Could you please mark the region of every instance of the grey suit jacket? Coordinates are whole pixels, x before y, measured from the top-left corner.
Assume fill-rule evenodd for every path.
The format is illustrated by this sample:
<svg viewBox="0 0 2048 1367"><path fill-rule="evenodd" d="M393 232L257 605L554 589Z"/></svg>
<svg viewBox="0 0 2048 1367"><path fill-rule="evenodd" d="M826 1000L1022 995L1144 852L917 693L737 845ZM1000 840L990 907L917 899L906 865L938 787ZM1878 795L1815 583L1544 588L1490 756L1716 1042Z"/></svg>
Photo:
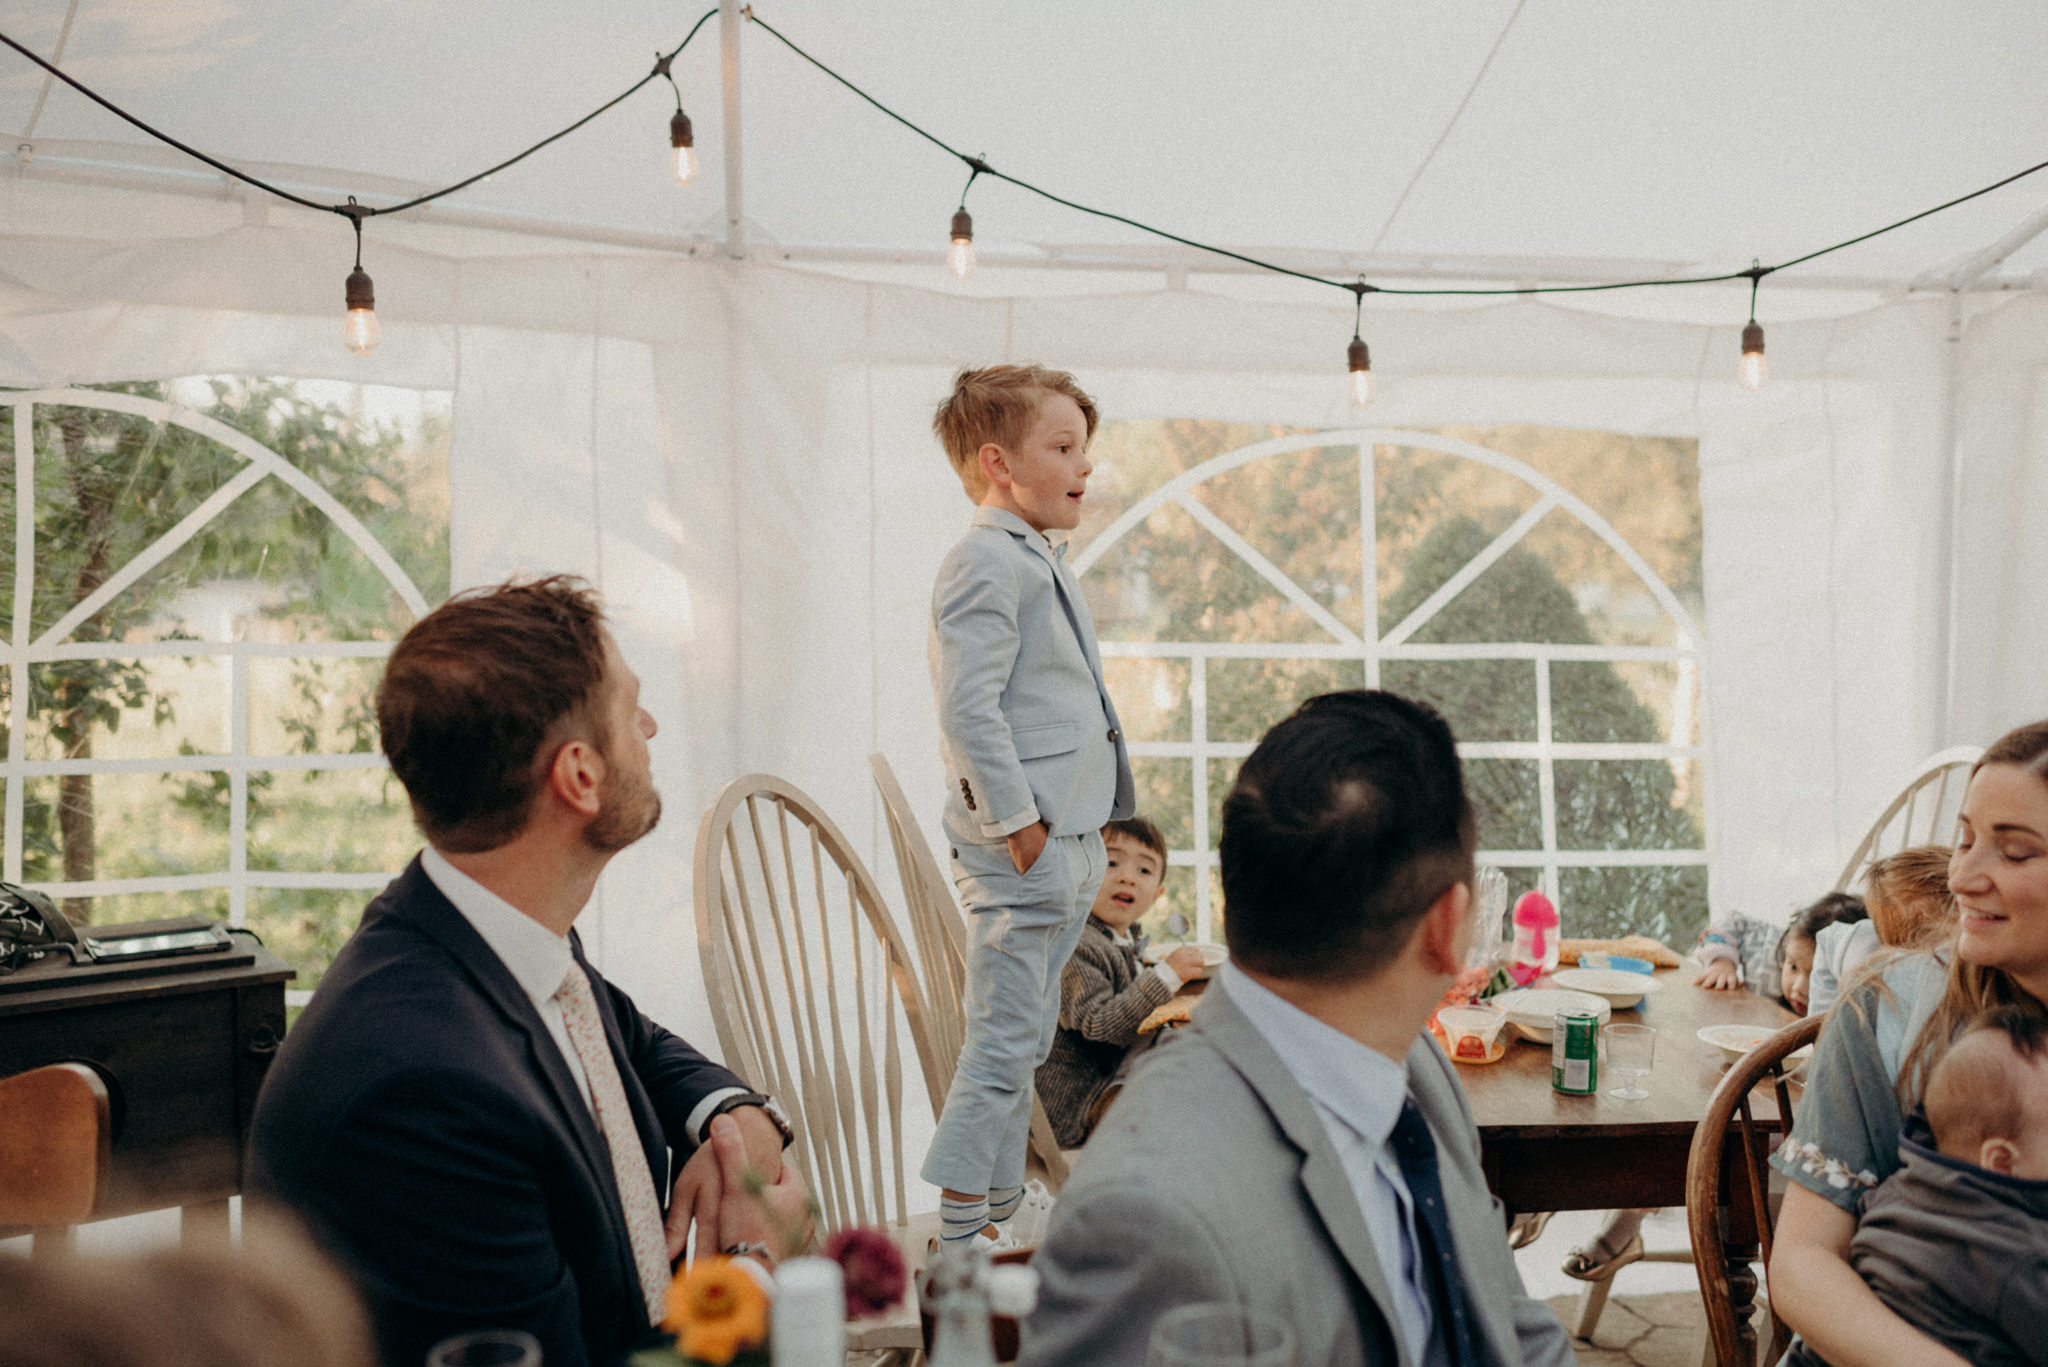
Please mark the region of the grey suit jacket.
<svg viewBox="0 0 2048 1367"><path fill-rule="evenodd" d="M928 654L940 721L949 792L944 821L950 839L967 844L999 844L1010 833L1043 819L1054 836L1085 834L1135 811L1134 785L1120 723L1104 684L1092 620L1076 582L1041 534L1006 510L980 507L968 535L945 557L934 592Z"/></svg>
<svg viewBox="0 0 2048 1367"><path fill-rule="evenodd" d="M1152 1323L1164 1311L1190 1302L1217 1301L1268 1311L1294 1328L1301 1367L1415 1367L1397 1331L1388 1272L1381 1268L1356 1198L1313 1105L1267 1042L1224 993L1211 990L1197 1006L1190 1026L1146 1056L1088 1144L1061 1193L1043 1249L1033 1262L1044 1278L1038 1309L1025 1326L1019 1367L1142 1364ZM1443 1191L1487 1364L1573 1364L1569 1338L1551 1310L1525 1293L1506 1241L1501 1211L1481 1176L1477 1131L1448 1059L1424 1036L1407 1056L1410 1090L1436 1138Z"/></svg>

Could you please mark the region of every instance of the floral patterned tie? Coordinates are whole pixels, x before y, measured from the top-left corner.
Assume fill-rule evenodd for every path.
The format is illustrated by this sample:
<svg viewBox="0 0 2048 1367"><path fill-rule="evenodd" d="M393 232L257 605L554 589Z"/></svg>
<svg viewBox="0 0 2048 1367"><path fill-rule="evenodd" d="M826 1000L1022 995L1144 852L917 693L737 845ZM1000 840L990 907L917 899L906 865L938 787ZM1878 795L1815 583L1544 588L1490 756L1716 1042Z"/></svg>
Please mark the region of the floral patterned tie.
<svg viewBox="0 0 2048 1367"><path fill-rule="evenodd" d="M608 1044L590 981L581 965L572 961L569 974L554 996L562 1011L569 1038L582 1064L590 1090L595 1118L610 1150L614 1175L651 1321L658 1324L665 1313L666 1292L671 1278L659 1201L615 1061Z"/></svg>

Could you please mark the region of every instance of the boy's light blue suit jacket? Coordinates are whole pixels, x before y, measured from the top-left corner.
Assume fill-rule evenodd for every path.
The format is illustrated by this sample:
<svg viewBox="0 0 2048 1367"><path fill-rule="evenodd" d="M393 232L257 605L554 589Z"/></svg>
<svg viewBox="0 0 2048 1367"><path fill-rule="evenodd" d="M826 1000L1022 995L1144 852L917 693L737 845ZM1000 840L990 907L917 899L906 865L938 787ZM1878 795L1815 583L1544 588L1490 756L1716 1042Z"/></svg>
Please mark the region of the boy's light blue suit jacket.
<svg viewBox="0 0 2048 1367"><path fill-rule="evenodd" d="M979 507L969 534L950 551L939 572L932 605L929 662L937 699L948 788L945 827L954 842L987 845L1043 818L1053 836L1084 834L1135 812L1134 784L1120 721L1106 689L1092 621L1074 577L1043 536L1006 509Z"/></svg>

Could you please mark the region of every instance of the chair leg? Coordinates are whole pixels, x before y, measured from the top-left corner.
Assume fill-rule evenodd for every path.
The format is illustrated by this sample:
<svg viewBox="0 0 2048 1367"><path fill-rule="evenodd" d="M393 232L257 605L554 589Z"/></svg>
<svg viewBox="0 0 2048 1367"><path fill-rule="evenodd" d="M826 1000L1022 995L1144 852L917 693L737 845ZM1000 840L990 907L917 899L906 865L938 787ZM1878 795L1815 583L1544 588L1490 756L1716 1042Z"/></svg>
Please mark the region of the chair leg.
<svg viewBox="0 0 2048 1367"><path fill-rule="evenodd" d="M1572 1334L1578 1338L1590 1340L1595 1332L1611 1290L1613 1278L1609 1277L1588 1283L1581 1295L1575 1314Z"/></svg>

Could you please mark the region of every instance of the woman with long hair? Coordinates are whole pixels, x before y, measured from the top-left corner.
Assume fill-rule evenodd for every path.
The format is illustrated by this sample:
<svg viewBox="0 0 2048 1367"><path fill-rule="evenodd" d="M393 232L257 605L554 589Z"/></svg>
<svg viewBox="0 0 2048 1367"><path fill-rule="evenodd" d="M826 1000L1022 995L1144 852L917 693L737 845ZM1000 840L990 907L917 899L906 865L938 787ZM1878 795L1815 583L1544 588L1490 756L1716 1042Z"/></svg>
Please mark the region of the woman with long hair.
<svg viewBox="0 0 2048 1367"><path fill-rule="evenodd" d="M1898 1136L1905 1114L1919 1102L1928 1074L1967 1019L2001 1005L2048 1016L2048 721L2012 730L1988 749L1971 774L1947 874L1957 913L1955 931L1938 950L1902 955L1850 986L1819 1039L1804 1103L1774 1165L1790 1179L1770 1260L1770 1292L1778 1312L1833 1367L1964 1363L1885 1306L1853 1270L1848 1255L1862 1194L1899 1168Z"/></svg>

